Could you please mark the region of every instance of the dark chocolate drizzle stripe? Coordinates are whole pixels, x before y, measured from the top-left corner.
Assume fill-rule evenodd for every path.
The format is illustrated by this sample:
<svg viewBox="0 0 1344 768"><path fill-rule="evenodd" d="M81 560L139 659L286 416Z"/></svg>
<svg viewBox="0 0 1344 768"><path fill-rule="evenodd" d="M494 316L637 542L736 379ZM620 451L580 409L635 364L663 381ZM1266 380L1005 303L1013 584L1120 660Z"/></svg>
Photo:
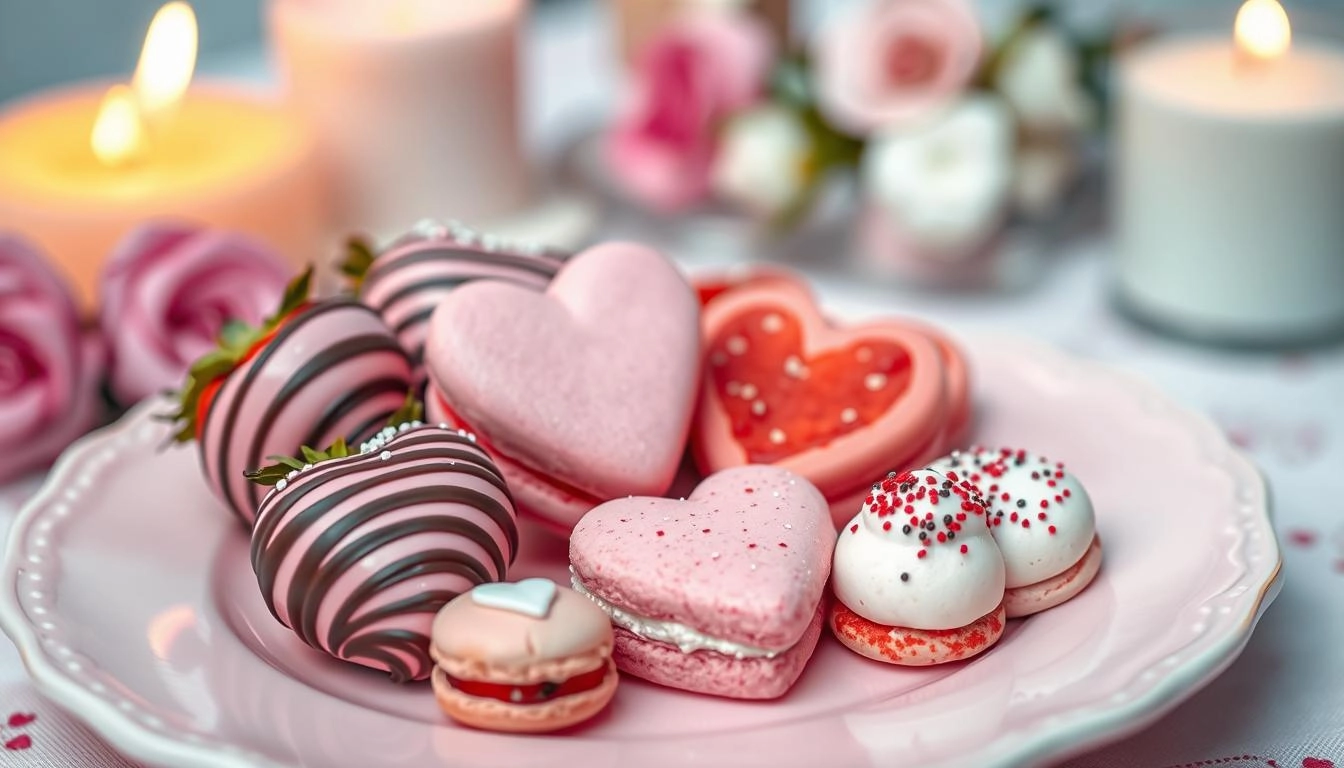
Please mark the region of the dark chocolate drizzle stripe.
<svg viewBox="0 0 1344 768"><path fill-rule="evenodd" d="M408 680L428 676L434 665L425 650L431 641L428 636L404 630L388 630L358 639L346 647L347 658L361 658L381 662L389 671L393 682L402 683ZM415 658L419 665L413 670L403 664L402 655Z"/></svg>
<svg viewBox="0 0 1344 768"><path fill-rule="evenodd" d="M410 328L420 324L427 323L436 308L435 306L429 306L417 311L398 322L392 330L395 334L399 336Z"/></svg>
<svg viewBox="0 0 1344 768"><path fill-rule="evenodd" d="M515 503L504 477L484 448L453 430L426 425L397 435L385 450L396 449L398 457L397 466L413 459L437 459L462 463L445 467L478 477L488 482L502 492L511 504ZM299 474L289 483L285 498L306 494L333 474L348 474L352 468L376 463L380 471L391 465L381 459L379 451L316 465L313 469ZM258 533L252 537L253 545L263 541L279 520L268 512L268 507L273 506L282 495L271 491L259 507L256 526ZM413 455L408 454L409 449L419 451Z"/></svg>
<svg viewBox="0 0 1344 768"><path fill-rule="evenodd" d="M317 466L297 476L284 491L273 492L261 507L252 542L252 561L269 610L279 619L274 599L275 580L288 559L297 556L290 589L282 597L295 634L306 643L339 657L387 670L394 682L426 677L434 666L428 655L429 637L401 626L377 626L402 616L434 614L457 594L456 587L433 589L380 603L379 596L398 585L443 574L455 575L474 585L506 574L497 538L485 529L498 527L506 535L512 560L517 550L517 527L513 514L494 495L450 484L453 471L479 478L512 502L501 474L483 450L462 434L424 425L396 435L383 446L389 457L378 451ZM325 637L318 637L318 616L339 581L368 556L405 537L438 532L464 536L489 555L495 569L460 549L432 549L407 555L362 580L337 607ZM345 544L350 534L388 513L419 506L428 507L426 513L403 523L376 528ZM433 513L435 503L465 503L491 518L486 527L450 513ZM411 490L384 497L369 492L383 483L411 481ZM299 539L326 520L333 520L301 554L293 550ZM353 477L354 483L333 492L327 481ZM294 519L282 523L287 513L297 509Z"/></svg>
<svg viewBox="0 0 1344 768"><path fill-rule="evenodd" d="M502 553L489 532L477 524L462 518L443 515L430 515L400 524L376 529L337 549L341 540L356 528L386 514L417 504L468 502L482 503L487 497L469 489L448 487L427 487L386 499L375 500L343 515L340 521L321 533L314 545L299 558L287 597L290 606L301 606L298 617L290 615L297 625L290 627L309 645L320 645L317 628L319 610L340 578L367 557L394 542L419 534L437 533L454 534L467 538L484 550L491 559L496 579L506 577L506 564Z"/></svg>
<svg viewBox="0 0 1344 768"><path fill-rule="evenodd" d="M399 302L430 292L448 292L464 284L481 280L488 280L535 288L537 284L511 276L480 274L448 278L431 278L412 283L399 289L374 307L379 312L387 312Z"/></svg>
<svg viewBox="0 0 1344 768"><path fill-rule="evenodd" d="M421 471L458 472L486 481L502 493L512 506L515 502L500 471L482 450L465 438L453 432L423 427L399 436L388 444L388 450L395 449L390 460L382 460L377 452L319 465L297 476L285 492L272 492L260 508L251 542L251 558L255 568L264 551L270 549L272 537L287 513L321 488L329 480L348 476L367 468L376 473L383 481L400 478L415 468L405 466L418 461L431 461L418 467ZM515 517L506 513L491 518L502 528L511 551L510 562L517 554L518 532ZM309 509L299 513L288 527L304 523L314 515ZM470 449L465 451L441 445L445 441Z"/></svg>
<svg viewBox="0 0 1344 768"><path fill-rule="evenodd" d="M310 446L320 446L323 437L331 432L339 422L357 408L375 398L386 395L397 395L405 397L408 382L398 377L384 377L361 384L357 389L349 392L326 408L316 424L308 433L302 444ZM373 414L353 432L345 437L353 443L369 439L387 419L386 415Z"/></svg>
<svg viewBox="0 0 1344 768"><path fill-rule="evenodd" d="M275 397L268 404L259 424L264 427L255 430L246 455L250 468L262 466L266 458L263 446L268 435L265 429L274 423L290 402L316 379L329 373L333 368L365 356L385 353L405 359L405 354L395 339L383 332L349 337L336 342L308 357L298 371L287 380ZM263 487L252 484L250 493L254 509L264 496ZM400 403L389 401L387 411L380 415L386 420ZM321 445L327 441L320 435L314 443ZM408 382L403 382L403 392ZM291 450L298 451L298 445Z"/></svg>
<svg viewBox="0 0 1344 768"><path fill-rule="evenodd" d="M515 267L548 278L553 277L562 263L543 256L528 256L498 251L476 250L450 246L436 246L397 255L393 258L380 258L375 261L364 280L364 293L377 282L396 270L416 264L446 261Z"/></svg>
<svg viewBox="0 0 1344 768"><path fill-rule="evenodd" d="M234 488L238 481L237 473L229 470L229 459L232 436L236 434L238 417L249 392L261 372L280 346L301 328L327 314L353 306L361 306L351 302L338 301L320 303L302 312L281 326L269 343L252 359L246 372L234 387L230 387L232 380L226 380L207 411L206 418L207 431L204 437L209 438L208 426L216 409L223 401L228 403L225 419L219 431L220 438L214 464L220 487L230 508L236 511L240 506L234 492ZM203 457L212 448L207 441L203 446ZM264 425L252 425L254 431L259 432ZM240 467L238 471L247 471L256 467Z"/></svg>
<svg viewBox="0 0 1344 768"><path fill-rule="evenodd" d="M364 629L388 618L405 613L437 612L443 604L459 594L443 591L422 593L372 610L358 612L361 607L385 590L405 581L433 574L451 574L460 576L473 585L489 581L493 578L476 560L457 550L439 549L424 551L385 566L362 583L351 595L334 616L326 641L329 648L341 649L349 639Z"/></svg>

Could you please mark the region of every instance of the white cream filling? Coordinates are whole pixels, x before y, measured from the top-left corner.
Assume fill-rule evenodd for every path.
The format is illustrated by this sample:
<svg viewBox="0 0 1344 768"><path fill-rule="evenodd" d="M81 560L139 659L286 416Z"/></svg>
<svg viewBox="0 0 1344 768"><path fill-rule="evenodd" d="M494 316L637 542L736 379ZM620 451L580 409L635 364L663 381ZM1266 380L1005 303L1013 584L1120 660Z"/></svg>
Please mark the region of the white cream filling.
<svg viewBox="0 0 1344 768"><path fill-rule="evenodd" d="M678 622L650 618L626 611L591 593L582 583L571 566L571 581L574 591L588 598L609 617L613 624L647 640L674 646L684 653L706 650L733 657L737 659L756 658L770 659L789 649L772 650L713 637Z"/></svg>

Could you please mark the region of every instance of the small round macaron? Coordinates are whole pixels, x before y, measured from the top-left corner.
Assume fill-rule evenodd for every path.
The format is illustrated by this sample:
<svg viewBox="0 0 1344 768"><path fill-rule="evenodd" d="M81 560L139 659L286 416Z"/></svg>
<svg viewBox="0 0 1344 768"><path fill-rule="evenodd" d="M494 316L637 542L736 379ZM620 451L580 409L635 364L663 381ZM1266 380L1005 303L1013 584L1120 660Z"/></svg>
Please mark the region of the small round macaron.
<svg viewBox="0 0 1344 768"><path fill-rule="evenodd" d="M963 660L990 648L1000 637L1005 626L1004 589L1004 563L986 522L987 505L971 485L928 470L890 474L865 497L863 508L840 533L834 553L832 588L837 600L829 612L829 624L837 639L850 650L877 661L906 666L923 666Z"/></svg>
<svg viewBox="0 0 1344 768"><path fill-rule="evenodd" d="M546 579L533 578L514 583L483 584L446 604L434 618L430 653L437 665L430 678L437 701L447 715L462 724L486 730L520 733L550 732L576 725L597 715L613 697L620 679L612 659L613 631L608 617L591 601Z"/></svg>
<svg viewBox="0 0 1344 768"><path fill-rule="evenodd" d="M1080 481L1063 464L1019 448L975 449L965 452L955 452L935 462L930 468L974 485L989 506L990 530L1004 557L1006 572L1005 602L1008 618L1024 617L1056 606L1079 594L1093 580L1100 568L1103 548L1097 535L1094 506Z"/></svg>

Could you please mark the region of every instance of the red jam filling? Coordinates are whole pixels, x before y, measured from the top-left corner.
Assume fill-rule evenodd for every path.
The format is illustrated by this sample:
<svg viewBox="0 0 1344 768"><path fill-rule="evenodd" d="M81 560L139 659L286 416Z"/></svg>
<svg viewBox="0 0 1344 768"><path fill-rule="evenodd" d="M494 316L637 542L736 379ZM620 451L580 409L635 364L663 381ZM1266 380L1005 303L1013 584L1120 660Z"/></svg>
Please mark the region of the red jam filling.
<svg viewBox="0 0 1344 768"><path fill-rule="evenodd" d="M454 689L472 697L493 699L513 704L542 704L561 697L579 694L599 688L606 676L608 664L581 674L559 683L549 681L535 684L517 684L462 680L445 674L445 678Z"/></svg>
<svg viewBox="0 0 1344 768"><path fill-rule="evenodd" d="M733 434L751 463L771 463L811 448L822 447L873 422L892 408L909 384L913 366L907 350L892 341L863 338L812 357L804 357L802 327L787 308L758 308L741 314L724 325L708 347L707 368L715 391L728 416Z"/></svg>

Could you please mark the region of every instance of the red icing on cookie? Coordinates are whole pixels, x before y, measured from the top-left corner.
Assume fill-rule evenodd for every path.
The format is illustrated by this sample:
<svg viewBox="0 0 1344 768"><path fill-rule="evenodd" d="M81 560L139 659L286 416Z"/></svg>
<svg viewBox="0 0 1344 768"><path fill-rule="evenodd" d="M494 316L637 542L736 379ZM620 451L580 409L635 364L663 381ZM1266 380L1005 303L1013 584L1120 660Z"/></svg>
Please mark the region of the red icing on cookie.
<svg viewBox="0 0 1344 768"><path fill-rule="evenodd" d="M1006 620L1002 604L987 615L963 627L945 630L922 630L888 626L873 622L853 612L837 600L830 611L830 626L840 642L860 654L884 662L909 666L922 666L962 660L977 655L992 646L1002 635Z"/></svg>
<svg viewBox="0 0 1344 768"><path fill-rule="evenodd" d="M801 326L788 310L764 308L742 313L725 324L708 346L710 378L731 423L732 432L752 463L770 463L813 447L824 447L837 438L866 426L891 409L906 388L911 375L911 359L904 349L889 340L862 340L809 357L804 354Z"/></svg>

